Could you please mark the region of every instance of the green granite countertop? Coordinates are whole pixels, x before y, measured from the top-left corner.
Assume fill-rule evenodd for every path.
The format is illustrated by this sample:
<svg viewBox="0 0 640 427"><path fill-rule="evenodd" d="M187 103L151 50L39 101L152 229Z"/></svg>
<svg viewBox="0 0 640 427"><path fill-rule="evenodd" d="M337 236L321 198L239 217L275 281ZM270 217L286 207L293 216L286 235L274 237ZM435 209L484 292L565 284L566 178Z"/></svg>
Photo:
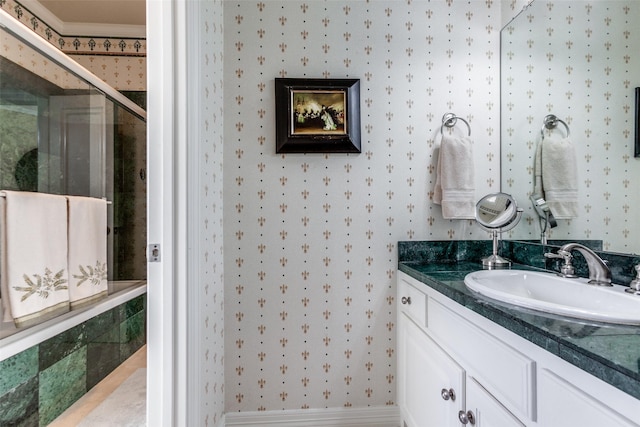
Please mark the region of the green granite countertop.
<svg viewBox="0 0 640 427"><path fill-rule="evenodd" d="M572 320L562 316L542 315L533 311L505 305L487 299L467 289L464 283L464 276L473 271L482 270L480 262L459 261L447 263L439 261L403 261L401 256L398 269L469 309L477 313L552 353L557 356L640 400L640 327L591 323ZM513 269L537 269L526 265L514 265Z"/></svg>

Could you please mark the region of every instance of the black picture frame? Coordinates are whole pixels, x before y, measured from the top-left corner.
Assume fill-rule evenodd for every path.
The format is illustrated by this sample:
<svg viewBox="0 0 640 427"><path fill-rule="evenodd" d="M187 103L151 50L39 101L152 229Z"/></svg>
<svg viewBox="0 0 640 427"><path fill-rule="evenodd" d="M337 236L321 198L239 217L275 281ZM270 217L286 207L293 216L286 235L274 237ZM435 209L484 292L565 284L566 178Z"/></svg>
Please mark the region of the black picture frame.
<svg viewBox="0 0 640 427"><path fill-rule="evenodd" d="M635 131L635 142L634 157L640 157L640 87L635 87L635 125L634 127Z"/></svg>
<svg viewBox="0 0 640 427"><path fill-rule="evenodd" d="M360 79L319 79L275 78L276 133L276 153L361 153L360 105Z"/></svg>

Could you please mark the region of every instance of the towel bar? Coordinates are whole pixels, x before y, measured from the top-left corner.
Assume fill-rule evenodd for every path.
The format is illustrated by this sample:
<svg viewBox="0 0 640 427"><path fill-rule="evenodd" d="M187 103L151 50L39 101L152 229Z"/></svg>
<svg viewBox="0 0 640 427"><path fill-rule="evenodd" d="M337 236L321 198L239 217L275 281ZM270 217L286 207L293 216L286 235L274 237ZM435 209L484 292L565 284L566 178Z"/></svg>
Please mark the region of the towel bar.
<svg viewBox="0 0 640 427"><path fill-rule="evenodd" d="M469 123L464 119L455 115L454 113L447 113L442 117L441 133L443 133L444 126L448 127L449 128L453 128L455 125L458 119L462 121L467 125L468 131L468 136L472 135L471 134L471 129Z"/></svg>
<svg viewBox="0 0 640 427"><path fill-rule="evenodd" d="M5 198L6 198L6 195L4 193L0 192L0 197ZM108 205L112 204L112 201L106 200L106 204ZM104 198L101 199L105 200Z"/></svg>
<svg viewBox="0 0 640 427"><path fill-rule="evenodd" d="M551 114L544 117L543 122L543 126L541 129L541 135L544 140L544 132L545 128L549 130L555 129L558 123L563 124L566 130L566 137L568 138L570 134L570 131L567 123L560 119L556 115Z"/></svg>

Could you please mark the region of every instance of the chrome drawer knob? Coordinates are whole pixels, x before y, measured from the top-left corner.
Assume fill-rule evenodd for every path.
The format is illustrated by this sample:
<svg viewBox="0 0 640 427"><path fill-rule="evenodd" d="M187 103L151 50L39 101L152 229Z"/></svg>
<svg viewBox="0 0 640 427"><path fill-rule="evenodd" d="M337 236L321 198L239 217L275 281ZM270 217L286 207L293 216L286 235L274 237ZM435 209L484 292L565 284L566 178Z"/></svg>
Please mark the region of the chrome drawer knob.
<svg viewBox="0 0 640 427"><path fill-rule="evenodd" d="M472 411L468 411L466 412L462 410L458 412L459 421L463 424L468 424L475 425L475 419L474 415Z"/></svg>
<svg viewBox="0 0 640 427"><path fill-rule="evenodd" d="M441 397L446 401L450 399L453 401L455 401L455 397L456 398L454 390L450 388L450 389L443 388L441 391Z"/></svg>
<svg viewBox="0 0 640 427"><path fill-rule="evenodd" d="M404 297L404 295L401 299L402 304L409 305L411 304L411 297Z"/></svg>

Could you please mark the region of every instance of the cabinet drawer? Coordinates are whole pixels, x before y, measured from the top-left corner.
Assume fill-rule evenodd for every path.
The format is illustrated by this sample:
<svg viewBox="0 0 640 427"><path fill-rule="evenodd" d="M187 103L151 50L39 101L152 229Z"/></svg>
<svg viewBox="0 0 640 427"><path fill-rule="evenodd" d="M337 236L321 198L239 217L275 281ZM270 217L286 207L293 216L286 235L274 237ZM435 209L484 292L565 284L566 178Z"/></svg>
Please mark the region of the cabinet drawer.
<svg viewBox="0 0 640 427"><path fill-rule="evenodd" d="M534 391L535 362L504 342L477 327L437 301L430 298L427 323L429 331L440 340L444 346L450 350L461 365L467 367L467 373L477 379L487 391L493 395L510 410L535 421Z"/></svg>
<svg viewBox="0 0 640 427"><path fill-rule="evenodd" d="M398 281L398 309L406 313L422 327L426 327L426 295L414 287L403 278Z"/></svg>

